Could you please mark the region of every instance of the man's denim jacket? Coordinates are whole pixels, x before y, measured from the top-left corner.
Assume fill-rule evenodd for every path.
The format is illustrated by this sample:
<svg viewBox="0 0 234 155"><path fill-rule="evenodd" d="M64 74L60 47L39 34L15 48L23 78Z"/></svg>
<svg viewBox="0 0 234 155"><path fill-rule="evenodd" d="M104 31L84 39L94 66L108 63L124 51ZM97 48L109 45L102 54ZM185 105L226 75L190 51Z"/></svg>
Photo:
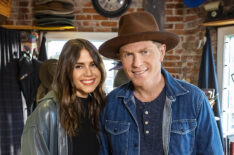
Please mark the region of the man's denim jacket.
<svg viewBox="0 0 234 155"><path fill-rule="evenodd" d="M165 78L166 84L166 99L163 114L162 129L163 147L165 155L193 155L197 154L210 155L222 155L223 151L219 133L212 109L204 93L197 87L183 81L175 79L166 71L162 67L162 72ZM100 122L101 126L100 138L101 140L101 155L111 154L116 155L140 155L140 136L137 119L136 108L133 91L133 84L130 82L112 91L108 96L107 100L107 104L101 116Z"/></svg>

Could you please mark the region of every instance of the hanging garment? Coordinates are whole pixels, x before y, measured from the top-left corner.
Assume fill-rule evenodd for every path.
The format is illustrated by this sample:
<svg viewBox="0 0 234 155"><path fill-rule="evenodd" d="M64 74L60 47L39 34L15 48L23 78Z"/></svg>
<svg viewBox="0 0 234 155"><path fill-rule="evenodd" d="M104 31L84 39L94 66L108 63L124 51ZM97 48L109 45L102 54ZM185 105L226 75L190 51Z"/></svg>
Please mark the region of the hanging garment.
<svg viewBox="0 0 234 155"><path fill-rule="evenodd" d="M199 74L198 85L199 88L203 88L208 89L206 88L211 88L215 89L216 102L213 107L213 109L215 116L221 118L220 109L220 102L218 92L218 85L216 72L213 53L210 36L209 30L210 29L206 28L206 37L207 39L205 44L203 48L203 52L200 66L200 70ZM221 119L217 122L217 123L219 130L221 140L224 147L223 133Z"/></svg>
<svg viewBox="0 0 234 155"><path fill-rule="evenodd" d="M46 39L45 34L43 34L42 41L41 42L39 54L38 59L40 61L44 61L48 59L47 56L46 47L45 43L46 45Z"/></svg>
<svg viewBox="0 0 234 155"><path fill-rule="evenodd" d="M22 133L24 125L23 118L23 114L21 94L18 77L18 61L13 59L19 58L19 55L21 47L21 43L20 34L18 31L8 30L0 28L0 155L19 155L21 138Z"/></svg>
<svg viewBox="0 0 234 155"><path fill-rule="evenodd" d="M19 77L21 89L25 98L27 107L27 112L29 116L35 108L36 104L36 98L37 90L40 84L39 75L39 69L41 62L37 60L33 59L32 60L28 59L26 57L22 59L20 59L19 64L19 70L20 72Z"/></svg>

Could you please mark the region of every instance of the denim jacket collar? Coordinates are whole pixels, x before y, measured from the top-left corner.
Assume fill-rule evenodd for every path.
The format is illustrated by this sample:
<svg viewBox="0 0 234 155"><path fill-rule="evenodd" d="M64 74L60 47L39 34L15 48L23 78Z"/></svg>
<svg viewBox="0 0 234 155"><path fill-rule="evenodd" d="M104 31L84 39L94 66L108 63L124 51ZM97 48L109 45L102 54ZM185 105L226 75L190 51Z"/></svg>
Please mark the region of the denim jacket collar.
<svg viewBox="0 0 234 155"><path fill-rule="evenodd" d="M161 70L161 71L164 76L166 84L166 93L168 98L173 101L174 100L176 99L176 95L177 96L183 95L188 93L189 91L186 89L178 82L162 67ZM131 82L127 83L126 87L131 89L120 89L119 92L115 93L117 94L117 97L124 98L124 103L127 103L132 99L133 95L133 91L134 87L132 82L130 81Z"/></svg>

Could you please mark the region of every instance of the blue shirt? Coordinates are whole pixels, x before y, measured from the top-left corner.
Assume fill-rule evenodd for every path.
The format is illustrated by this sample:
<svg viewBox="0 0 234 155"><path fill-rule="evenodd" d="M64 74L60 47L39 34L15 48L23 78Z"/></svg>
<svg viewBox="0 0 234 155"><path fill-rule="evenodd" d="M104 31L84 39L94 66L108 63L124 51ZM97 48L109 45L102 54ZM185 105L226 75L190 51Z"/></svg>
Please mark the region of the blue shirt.
<svg viewBox="0 0 234 155"><path fill-rule="evenodd" d="M150 102L142 102L135 97L136 103L136 110L140 135L140 154L143 155L153 155L151 154L163 155L163 151L162 132L162 118L164 105L166 97L166 93L165 86L164 88L161 92L157 98Z"/></svg>
<svg viewBox="0 0 234 155"><path fill-rule="evenodd" d="M197 87L184 81L173 78L167 71L162 68L162 73L165 79L166 85L166 98L163 111L162 126L162 132L163 150L165 155L195 155L199 154L210 155L223 155L223 150L217 125L211 106L204 93ZM132 81L115 89L110 93L108 95L107 100L107 104L102 112L100 119L100 139L101 147L100 154L103 155L111 154L116 155L140 155L140 131L138 125L136 110L136 104L133 91L133 86Z"/></svg>

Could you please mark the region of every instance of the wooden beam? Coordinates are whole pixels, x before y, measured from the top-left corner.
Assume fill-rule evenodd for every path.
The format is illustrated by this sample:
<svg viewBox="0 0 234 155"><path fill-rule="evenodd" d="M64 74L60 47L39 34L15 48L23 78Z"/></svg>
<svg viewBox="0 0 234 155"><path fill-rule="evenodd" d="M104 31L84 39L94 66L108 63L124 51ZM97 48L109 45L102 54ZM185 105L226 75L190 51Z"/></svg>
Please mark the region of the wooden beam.
<svg viewBox="0 0 234 155"><path fill-rule="evenodd" d="M229 19L225 20L221 20L217 21L206 22L201 24L203 26L223 26L230 25L234 24L234 19Z"/></svg>
<svg viewBox="0 0 234 155"><path fill-rule="evenodd" d="M75 28L74 26L70 26L54 27L40 27L36 26L24 25L1 25L1 27L8 29L23 30L43 30L47 31L48 29L48 31L53 30L62 30L75 29Z"/></svg>

